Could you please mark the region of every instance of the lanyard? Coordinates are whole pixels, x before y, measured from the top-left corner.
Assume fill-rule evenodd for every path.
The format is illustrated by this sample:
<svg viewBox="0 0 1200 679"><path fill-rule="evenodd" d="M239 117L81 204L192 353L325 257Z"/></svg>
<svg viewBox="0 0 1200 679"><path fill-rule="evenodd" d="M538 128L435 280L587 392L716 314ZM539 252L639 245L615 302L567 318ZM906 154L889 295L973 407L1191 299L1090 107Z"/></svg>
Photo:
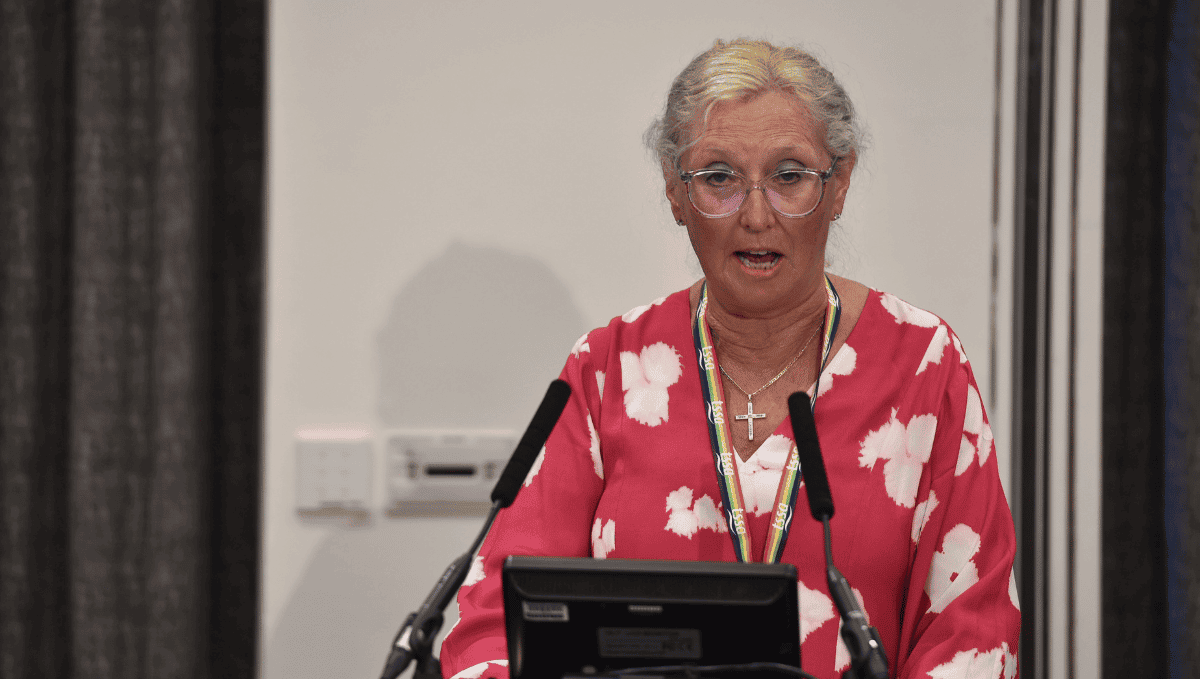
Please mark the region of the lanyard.
<svg viewBox="0 0 1200 679"><path fill-rule="evenodd" d="M734 451L725 417L723 389L710 328L707 322L707 283L702 288L693 323L693 337L697 354L711 446L728 527L739 562L754 561L750 535L745 519L745 507L739 479L733 459ZM785 545L794 511L801 477L796 446L793 442L780 482L762 560L765 564L777 562ZM825 368L840 318L840 298L827 275L825 279L828 305L822 341L822 356L813 401L815 408L815 395L819 390L820 374Z"/></svg>

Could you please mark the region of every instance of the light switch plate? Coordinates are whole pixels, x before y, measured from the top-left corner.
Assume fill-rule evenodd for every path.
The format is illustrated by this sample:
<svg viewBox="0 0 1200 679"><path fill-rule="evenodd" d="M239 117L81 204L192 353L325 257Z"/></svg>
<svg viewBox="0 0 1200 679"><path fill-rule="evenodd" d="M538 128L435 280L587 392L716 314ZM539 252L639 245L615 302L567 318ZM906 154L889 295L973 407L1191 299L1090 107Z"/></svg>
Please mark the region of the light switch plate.
<svg viewBox="0 0 1200 679"><path fill-rule="evenodd" d="M297 476L296 503L298 512L305 518L340 517L354 518L369 511L373 460L373 442L365 436L355 438L330 436L326 437L308 435L297 437Z"/></svg>

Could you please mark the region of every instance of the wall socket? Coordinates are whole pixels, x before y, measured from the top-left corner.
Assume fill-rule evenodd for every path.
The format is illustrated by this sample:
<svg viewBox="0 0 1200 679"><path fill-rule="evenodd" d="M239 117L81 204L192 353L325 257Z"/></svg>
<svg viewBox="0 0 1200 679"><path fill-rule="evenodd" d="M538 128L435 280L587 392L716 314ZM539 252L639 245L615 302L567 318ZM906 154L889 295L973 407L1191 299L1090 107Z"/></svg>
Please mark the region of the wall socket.
<svg viewBox="0 0 1200 679"><path fill-rule="evenodd" d="M391 517L414 516L465 516L486 514L491 505L490 495L517 442L516 433L510 431L472 430L450 431L414 431L389 432L386 440L388 501L386 512Z"/></svg>

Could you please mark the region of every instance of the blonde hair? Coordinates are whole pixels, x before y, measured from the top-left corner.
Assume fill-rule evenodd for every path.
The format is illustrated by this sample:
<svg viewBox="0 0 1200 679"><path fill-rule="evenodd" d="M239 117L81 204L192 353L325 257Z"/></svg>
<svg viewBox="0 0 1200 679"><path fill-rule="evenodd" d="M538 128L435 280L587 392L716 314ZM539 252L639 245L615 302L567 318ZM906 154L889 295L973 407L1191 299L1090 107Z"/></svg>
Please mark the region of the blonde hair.
<svg viewBox="0 0 1200 679"><path fill-rule="evenodd" d="M826 129L826 149L837 158L860 154L865 142L865 136L848 95L832 74L811 54L795 47L779 47L762 40L737 39L730 42L717 40L711 48L694 58L676 78L669 92L663 116L655 120L645 134L646 145L656 154L664 170L680 171L680 156L697 140L687 138L698 116L706 123L711 108L718 102L741 99L773 89L795 95L810 113Z"/></svg>

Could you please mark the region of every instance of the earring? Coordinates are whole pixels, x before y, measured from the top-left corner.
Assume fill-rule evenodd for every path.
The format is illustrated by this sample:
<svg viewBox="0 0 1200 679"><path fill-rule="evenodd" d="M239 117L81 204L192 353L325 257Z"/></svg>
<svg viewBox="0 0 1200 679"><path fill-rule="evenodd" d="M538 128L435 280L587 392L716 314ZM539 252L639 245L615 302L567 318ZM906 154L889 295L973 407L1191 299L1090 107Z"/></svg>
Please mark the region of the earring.
<svg viewBox="0 0 1200 679"><path fill-rule="evenodd" d="M686 226L686 225L683 220L679 219L677 219L676 222L677 225L682 226Z"/></svg>
<svg viewBox="0 0 1200 679"><path fill-rule="evenodd" d="M832 218L833 221L836 221L840 219L841 215L840 211L839 213L835 213Z"/></svg>

